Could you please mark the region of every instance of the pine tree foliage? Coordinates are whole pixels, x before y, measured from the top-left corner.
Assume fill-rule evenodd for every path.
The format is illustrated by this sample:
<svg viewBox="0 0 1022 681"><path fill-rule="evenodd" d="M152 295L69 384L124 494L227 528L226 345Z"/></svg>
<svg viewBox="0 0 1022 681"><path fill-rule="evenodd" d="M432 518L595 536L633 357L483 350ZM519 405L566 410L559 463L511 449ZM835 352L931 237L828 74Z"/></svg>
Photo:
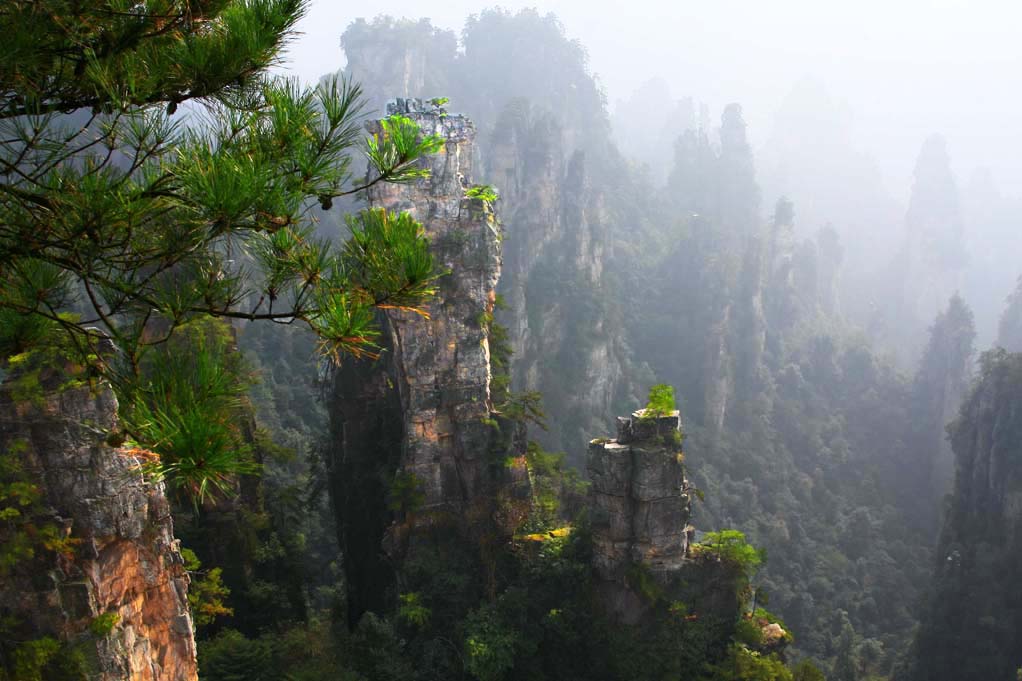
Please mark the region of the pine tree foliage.
<svg viewBox="0 0 1022 681"><path fill-rule="evenodd" d="M102 336L111 337L135 372L146 347L164 342L173 331L197 317L303 322L322 337L325 351L336 356L372 351L374 308L391 307L420 310L433 292L434 269L421 228L408 217L366 212L350 219L351 240L338 250L313 238L314 210L378 182L408 182L424 176L415 160L439 148L439 138L423 135L411 120L395 116L362 148L373 172L357 178L351 159L360 146L361 88L342 79L329 79L313 90L266 76L307 5L300 0L176 1L74 3L51 0L43 2L14 1L0 10L0 41L5 47L0 74L0 314L5 322L1 342L5 351L16 351L59 329L84 357L95 356Z"/></svg>
<svg viewBox="0 0 1022 681"><path fill-rule="evenodd" d="M673 387L665 384L658 384L650 387L647 404L644 410L646 416L664 416L669 414L676 409L675 396Z"/></svg>

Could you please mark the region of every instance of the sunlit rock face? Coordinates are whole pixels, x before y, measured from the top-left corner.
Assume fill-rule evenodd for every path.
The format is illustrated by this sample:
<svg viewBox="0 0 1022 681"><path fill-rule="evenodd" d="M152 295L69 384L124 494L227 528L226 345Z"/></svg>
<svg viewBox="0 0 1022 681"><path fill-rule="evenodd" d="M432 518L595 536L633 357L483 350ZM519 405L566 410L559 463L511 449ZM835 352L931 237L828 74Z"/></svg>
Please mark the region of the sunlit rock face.
<svg viewBox="0 0 1022 681"><path fill-rule="evenodd" d="M197 672L192 622L187 603L188 577L174 536L171 515L163 484L147 479L134 452L106 445L104 436L117 427L117 403L108 385L71 387L58 370L43 369L39 394L26 397L17 388L18 374L10 374L0 386L0 449L18 452L24 470L39 487L48 516L40 521L58 526L70 539L71 552L39 554L18 564L9 578L0 582L0 603L37 637L48 636L82 647L92 671L89 678L101 681L195 681ZM92 625L101 615L117 615L109 633L97 632Z"/></svg>
<svg viewBox="0 0 1022 681"><path fill-rule="evenodd" d="M630 585L630 571L638 565L658 582L666 585L685 562L693 530L688 526L691 510L688 484L684 474L679 411L664 416L643 418L644 411L637 411L629 418L619 418L617 439L594 439L589 446L587 468L591 483L591 510L593 538L593 559L596 575L604 582L609 608L627 620L641 612L641 599Z"/></svg>
<svg viewBox="0 0 1022 681"><path fill-rule="evenodd" d="M449 528L463 534L487 523L507 532L516 507L528 504L528 480L523 459L514 456L525 449L520 430L504 422L492 405L488 318L493 311L501 268L501 227L491 204L465 196L473 181L475 125L464 116L451 114L423 100L400 99L388 105L388 114L406 115L418 124L424 134L437 134L445 141L442 150L420 162L430 170L430 176L405 185L379 184L368 190L369 206L408 212L423 224L437 267L446 272L438 281L438 293L430 303L428 320L411 312L390 309L382 318L384 351L377 361L346 361L337 374L332 400L333 442L333 484L350 591L356 601L381 591L390 569L384 560L373 557L381 548L397 563L422 528ZM379 603L349 603L351 620ZM373 529L362 524L365 517L384 517L384 524ZM370 132L380 132L379 124L370 124Z"/></svg>
<svg viewBox="0 0 1022 681"><path fill-rule="evenodd" d="M369 206L411 213L425 228L437 266L447 272L439 281L439 292L430 304L428 321L413 313L390 312L388 333L394 345L391 357L399 369L396 387L401 395L405 431L401 469L417 478L425 498L419 509L424 521L434 512L462 514L484 490L493 427L486 422L491 416L489 335L484 318L492 312L501 268L499 223L491 207L484 200L465 198L465 191L472 186L475 127L465 116L449 114L420 100L402 99L388 106L388 113L410 116L426 134L437 134L446 141L442 150L425 161L431 175L413 185L378 184L369 190Z"/></svg>

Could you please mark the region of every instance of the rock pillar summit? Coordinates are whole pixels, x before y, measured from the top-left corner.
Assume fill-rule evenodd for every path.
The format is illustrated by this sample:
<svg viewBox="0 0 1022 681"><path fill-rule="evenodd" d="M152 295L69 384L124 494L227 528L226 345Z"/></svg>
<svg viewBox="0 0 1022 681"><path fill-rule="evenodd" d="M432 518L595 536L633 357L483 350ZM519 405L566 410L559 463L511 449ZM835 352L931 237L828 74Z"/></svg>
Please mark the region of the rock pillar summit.
<svg viewBox="0 0 1022 681"><path fill-rule="evenodd" d="M608 602L612 610L623 616L640 611L639 600L631 587L631 572L638 567L659 582L665 583L685 563L693 531L688 524L691 512L689 486L684 474L679 411L674 411L662 416L646 416L644 409L627 418L619 417L617 439L593 439L589 445L587 467L591 483L591 497L594 570L604 584Z"/></svg>

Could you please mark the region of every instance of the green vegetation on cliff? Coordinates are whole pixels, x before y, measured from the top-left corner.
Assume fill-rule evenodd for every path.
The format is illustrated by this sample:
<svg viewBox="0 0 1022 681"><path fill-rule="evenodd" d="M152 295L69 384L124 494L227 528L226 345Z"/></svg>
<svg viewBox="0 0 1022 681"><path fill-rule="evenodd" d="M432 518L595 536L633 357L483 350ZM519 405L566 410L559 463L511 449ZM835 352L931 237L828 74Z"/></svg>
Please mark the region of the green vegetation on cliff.
<svg viewBox="0 0 1022 681"><path fill-rule="evenodd" d="M958 416L948 429L956 463L956 477L934 561L934 581L921 613L920 624L909 659L899 678L908 681L947 681L965 678L1011 678L1018 668L1019 642L1022 638L1022 600L1015 585L1022 563L1022 477L1022 356L999 349L982 354L978 379L963 402Z"/></svg>
<svg viewBox="0 0 1022 681"><path fill-rule="evenodd" d="M125 396L139 377L149 350L166 342L176 330L202 318L305 323L320 336L327 354L359 354L373 351L374 310L387 306L420 309L434 292L435 268L417 224L406 216L364 212L350 219L351 239L340 249L314 239L310 205L322 205L380 182L408 182L423 175L415 160L436 150L438 141L401 116L386 121L383 132L363 145L374 175L357 184L349 156L360 149L360 89L337 79L311 90L266 75L306 7L300 1L212 2L185 3L169 0L137 6L116 1L70 7L60 2L13 2L0 13L0 38L9 49L0 78L0 162L5 168L0 188L0 314L5 322L0 345L8 355L55 335L77 362L112 380ZM178 412L144 399L136 405L135 435L148 437L143 446L188 448L184 441L224 441L198 405ZM218 476L188 465L195 456L183 455L164 462L164 469L201 497ZM178 106L192 101L206 108L189 126L173 116ZM110 339L118 350L100 359L100 346Z"/></svg>

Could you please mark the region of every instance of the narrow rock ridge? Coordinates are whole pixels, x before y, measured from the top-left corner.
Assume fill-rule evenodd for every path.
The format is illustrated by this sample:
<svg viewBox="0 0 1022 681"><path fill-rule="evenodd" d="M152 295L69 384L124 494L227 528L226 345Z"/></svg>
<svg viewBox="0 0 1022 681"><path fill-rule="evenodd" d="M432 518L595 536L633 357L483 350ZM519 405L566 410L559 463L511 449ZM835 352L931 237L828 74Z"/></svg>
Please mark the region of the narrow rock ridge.
<svg viewBox="0 0 1022 681"><path fill-rule="evenodd" d="M691 513L689 486L684 474L679 411L662 416L645 418L642 409L628 418L618 417L618 435L616 439L595 438L589 445L587 467L591 483L591 496L594 569L598 578L606 583L604 590L610 610L625 619L632 619L642 610L641 599L630 584L631 570L638 566L663 585L685 564L694 531L688 524Z"/></svg>
<svg viewBox="0 0 1022 681"><path fill-rule="evenodd" d="M37 637L49 636L82 649L92 669L89 678L101 681L196 681L197 672L192 623L187 601L188 577L181 558L163 485L144 478L140 460L130 451L105 445L104 434L117 429L117 402L109 387L67 387L59 370L41 369L41 390L27 399L15 387L19 375L12 372L0 386L0 447L7 451L17 450L25 473L38 485L49 517L40 519L59 527L70 537L73 553L41 553L16 565L11 575L0 584L0 603ZM94 630L97 617L116 615L109 633Z"/></svg>

